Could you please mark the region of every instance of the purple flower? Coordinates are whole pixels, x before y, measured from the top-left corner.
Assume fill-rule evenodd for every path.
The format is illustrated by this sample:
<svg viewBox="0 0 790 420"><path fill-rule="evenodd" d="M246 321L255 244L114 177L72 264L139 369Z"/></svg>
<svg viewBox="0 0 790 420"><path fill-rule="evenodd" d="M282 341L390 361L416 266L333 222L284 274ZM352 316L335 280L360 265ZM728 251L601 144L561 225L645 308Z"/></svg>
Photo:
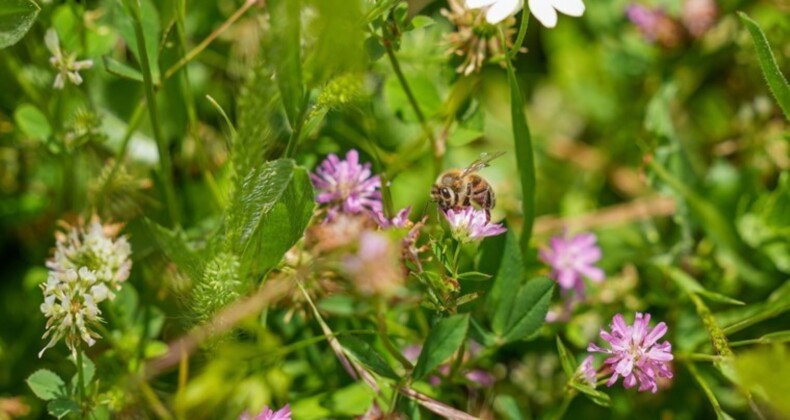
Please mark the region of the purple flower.
<svg viewBox="0 0 790 420"><path fill-rule="evenodd" d="M253 416L248 413L249 412L244 412L239 418L239 420L291 420L291 412L290 405L288 404L279 410L274 411L268 407L264 407L262 411L258 414Z"/></svg>
<svg viewBox="0 0 790 420"><path fill-rule="evenodd" d="M358 250L356 254L346 256L343 262L343 267L358 290L365 295L379 295L390 296L397 293L404 281L404 275L401 265L399 251L393 244L388 236L382 232L365 231L360 235Z"/></svg>
<svg viewBox="0 0 790 420"><path fill-rule="evenodd" d="M369 163L360 164L358 152L352 149L346 154L346 160L341 160L334 154L330 154L319 166L311 177L314 185L318 191L317 199L318 203L330 205L329 218L331 218L339 212L355 214L367 211L374 213L382 211L380 189L380 180L378 176L372 176Z"/></svg>
<svg viewBox="0 0 790 420"><path fill-rule="evenodd" d="M383 229L394 227L399 228L407 227L410 221L408 217L411 210L411 205L399 211L393 219L389 219L384 215L383 211L380 211L373 213L373 216L379 226Z"/></svg>
<svg viewBox="0 0 790 420"><path fill-rule="evenodd" d="M624 388L632 388L639 382L639 391L651 390L655 394L658 388L656 381L656 377L673 378L668 362L673 360L671 345L668 341L657 343L657 341L667 333L667 326L663 321L651 329L649 326L650 314L637 313L633 325L628 325L621 314L615 315L610 325L611 333L604 330L600 332L600 337L610 344L611 349L604 349L591 342L587 351L604 353L610 356L603 362L612 374L606 385L611 387L622 375Z"/></svg>
<svg viewBox="0 0 790 420"><path fill-rule="evenodd" d="M550 247L540 250L540 256L542 260L552 267L551 277L565 290L575 289L578 297L582 297L584 290L584 282L581 278L585 277L595 282L601 282L605 276L604 272L594 265L602 256L601 249L596 245L597 237L591 233L584 233L569 238L564 235L552 237L550 241Z"/></svg>
<svg viewBox="0 0 790 420"><path fill-rule="evenodd" d="M651 41L655 41L661 28L663 22L666 17L663 11L659 9L653 9L637 4L632 4L627 7L626 11L626 15L631 22L638 27L640 31L647 40Z"/></svg>
<svg viewBox="0 0 790 420"><path fill-rule="evenodd" d="M472 207L467 207L458 211L451 209L444 212L445 217L450 225L452 236L460 242L467 243L477 241L489 236L495 236L504 233L507 229L501 224L490 223L486 211L476 209Z"/></svg>
<svg viewBox="0 0 790 420"><path fill-rule="evenodd" d="M597 372L593 365L593 361L594 357L591 355L587 356L579 367L577 373L587 384L594 388L596 387L596 380Z"/></svg>

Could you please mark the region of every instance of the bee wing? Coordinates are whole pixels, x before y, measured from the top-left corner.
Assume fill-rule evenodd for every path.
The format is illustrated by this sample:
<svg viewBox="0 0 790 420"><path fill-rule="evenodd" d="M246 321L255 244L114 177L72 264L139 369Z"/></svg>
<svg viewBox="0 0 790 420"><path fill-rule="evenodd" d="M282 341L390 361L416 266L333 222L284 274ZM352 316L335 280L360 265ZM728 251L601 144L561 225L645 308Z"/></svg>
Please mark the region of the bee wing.
<svg viewBox="0 0 790 420"><path fill-rule="evenodd" d="M506 153L503 151L498 151L489 154L485 152L481 153L478 159L473 162L466 168L462 171L462 176L465 176L483 169L490 166L490 162Z"/></svg>

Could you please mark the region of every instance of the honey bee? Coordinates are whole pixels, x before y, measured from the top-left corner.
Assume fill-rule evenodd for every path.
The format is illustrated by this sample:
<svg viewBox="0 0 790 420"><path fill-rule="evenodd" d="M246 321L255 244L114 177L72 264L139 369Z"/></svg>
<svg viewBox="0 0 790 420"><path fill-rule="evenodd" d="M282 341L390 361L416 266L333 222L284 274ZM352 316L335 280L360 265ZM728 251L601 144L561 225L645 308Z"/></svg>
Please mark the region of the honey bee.
<svg viewBox="0 0 790 420"><path fill-rule="evenodd" d="M492 186L483 178L477 172L489 166L491 161L503 155L505 152L496 152L491 154L482 153L478 159L464 169L451 169L441 174L437 179L431 190L431 201L436 202L443 211L451 209L457 210L468 207L474 203L484 210L490 220L490 209L494 208L496 201Z"/></svg>

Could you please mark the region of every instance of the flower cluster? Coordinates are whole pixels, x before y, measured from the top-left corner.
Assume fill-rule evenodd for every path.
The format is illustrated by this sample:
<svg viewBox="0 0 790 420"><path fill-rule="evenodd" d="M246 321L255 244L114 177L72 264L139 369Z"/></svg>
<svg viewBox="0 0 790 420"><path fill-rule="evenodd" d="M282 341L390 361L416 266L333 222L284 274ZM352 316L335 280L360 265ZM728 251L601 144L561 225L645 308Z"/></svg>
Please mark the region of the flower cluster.
<svg viewBox="0 0 790 420"><path fill-rule="evenodd" d="M391 296L395 294L404 281L404 275L400 261L400 253L386 234L381 232L365 231L360 235L358 250L356 254L346 256L343 262L343 267L357 288L362 294L371 295Z"/></svg>
<svg viewBox="0 0 790 420"><path fill-rule="evenodd" d="M379 177L372 175L369 163L360 164L358 151L352 149L347 154L345 160L340 160L337 155L331 154L321 164L311 176L314 185L318 191L317 201L322 204L329 204L328 218L331 219L339 213L356 214L367 212L377 213L382 211L381 194L379 190L381 185Z"/></svg>
<svg viewBox="0 0 790 420"><path fill-rule="evenodd" d="M125 237L117 237L121 225L102 225L95 216L87 226L80 223L73 227L65 225L67 232L56 232L56 247L53 257L46 263L50 271L47 282L42 285L44 301L40 308L43 314L48 318L44 338L50 338L49 342L39 354L40 358L46 349L53 347L60 339L64 339L70 350L76 353L81 340L92 346L99 335L92 329L101 321L99 303L115 297L113 291L120 289L121 285L129 276L131 268L131 248Z"/></svg>
<svg viewBox="0 0 790 420"><path fill-rule="evenodd" d="M83 80L78 71L92 68L93 60L84 60L80 61L76 60L76 54L68 54L61 50L59 38L57 32L53 29L49 29L45 36L45 44L52 54L50 62L58 71L54 82L53 87L57 89L63 89L67 80L76 85L80 85Z"/></svg>
<svg viewBox="0 0 790 420"><path fill-rule="evenodd" d="M450 209L443 213L451 228L452 236L458 241L462 243L468 243L480 240L489 236L495 236L504 233L507 229L501 224L490 223L488 214L485 210L481 210L469 207L459 210Z"/></svg>
<svg viewBox="0 0 790 420"><path fill-rule="evenodd" d="M673 360L672 347L668 340L658 344L659 339L665 335L668 329L665 323L661 322L653 328L649 328L650 314L637 313L633 325L628 325L621 314L615 315L610 326L611 332L602 329L599 336L608 343L611 348L603 348L593 343L588 346L588 351L603 353L609 356L604 362L605 372L612 374L606 385L611 387L622 376L624 388L631 388L639 384L639 391L650 391L655 394L658 389L656 378L672 378L673 374L669 367L669 362ZM590 364L585 369L585 377L594 378Z"/></svg>
<svg viewBox="0 0 790 420"><path fill-rule="evenodd" d="M601 250L597 245L597 237L590 232L569 237L564 235L551 238L549 247L540 251L540 258L552 268L551 276L564 291L575 290L578 299L584 296L584 285L583 278L587 278L593 282L602 282L605 276L604 271L594 265L601 259L602 254Z"/></svg>

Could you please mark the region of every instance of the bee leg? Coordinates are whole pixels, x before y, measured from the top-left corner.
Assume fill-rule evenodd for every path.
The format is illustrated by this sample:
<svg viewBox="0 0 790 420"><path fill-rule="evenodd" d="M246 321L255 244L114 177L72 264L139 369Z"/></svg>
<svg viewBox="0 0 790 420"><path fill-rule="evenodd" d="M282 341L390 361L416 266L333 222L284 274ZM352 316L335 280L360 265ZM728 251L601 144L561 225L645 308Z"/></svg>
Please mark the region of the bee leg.
<svg viewBox="0 0 790 420"><path fill-rule="evenodd" d="M490 209L486 208L485 209L486 221L489 222L490 222L491 218Z"/></svg>

